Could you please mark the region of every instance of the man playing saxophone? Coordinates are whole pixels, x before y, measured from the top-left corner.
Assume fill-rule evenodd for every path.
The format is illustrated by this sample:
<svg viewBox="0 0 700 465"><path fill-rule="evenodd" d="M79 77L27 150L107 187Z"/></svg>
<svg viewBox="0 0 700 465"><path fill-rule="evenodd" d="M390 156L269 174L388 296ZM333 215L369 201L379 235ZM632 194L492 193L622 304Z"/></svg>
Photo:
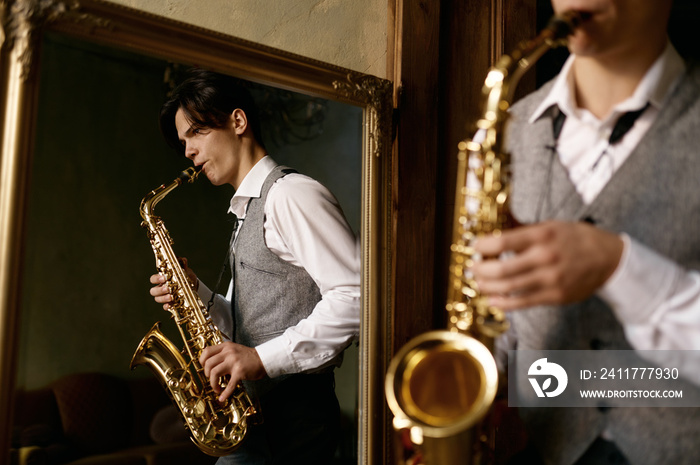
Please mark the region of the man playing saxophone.
<svg viewBox="0 0 700 465"><path fill-rule="evenodd" d="M587 17L569 40L570 55L558 77L514 106L507 136L513 171L512 212L525 225L477 241L475 248L484 258L472 268L481 293L488 296L490 304L508 311L513 330L508 336L518 349L547 350L696 350L700 347L700 203L696 188L700 173L700 68L682 59L668 40L667 25L672 6L672 0L551 0L556 13L574 9ZM696 410L665 408L532 408L521 410L533 448L526 463L568 464L623 464L700 463L700 417Z"/></svg>
<svg viewBox="0 0 700 465"><path fill-rule="evenodd" d="M161 129L167 141L176 147L216 185L230 184L236 190L228 211L236 216L230 262L233 279L226 297L216 294L197 279L192 270L185 266L203 301L211 301L210 313L218 328L232 340L204 349L200 362L221 400L228 398L237 382L241 381L261 412L263 423L252 425L240 448L230 455L219 459L219 464L331 463L337 445L340 419L338 402L334 390L333 368L341 362L343 350L359 336L360 280L359 244L332 194L315 180L280 166L269 157L263 144L255 106L250 94L231 78L201 70L193 70L188 79L178 86L161 111ZM151 295L166 307L172 299L163 275L151 276ZM225 389L219 388L218 379L228 375L230 379Z"/></svg>

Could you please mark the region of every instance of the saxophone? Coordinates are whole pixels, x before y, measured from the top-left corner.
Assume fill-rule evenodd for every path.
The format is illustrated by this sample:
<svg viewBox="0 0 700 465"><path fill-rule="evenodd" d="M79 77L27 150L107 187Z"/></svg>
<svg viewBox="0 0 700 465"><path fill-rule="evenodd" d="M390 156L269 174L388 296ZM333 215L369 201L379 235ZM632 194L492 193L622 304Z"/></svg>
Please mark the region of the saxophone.
<svg viewBox="0 0 700 465"><path fill-rule="evenodd" d="M157 269L166 277L173 300L170 304L169 310L185 343L182 353L164 336L160 329L160 322L156 323L141 341L132 358L130 368L134 369L137 365L146 365L152 370L179 410L193 442L204 453L214 456L222 456L233 452L240 444L247 432L248 418L255 413L255 408L242 386L238 384L230 398L220 403L199 362L200 354L204 348L218 344L224 341L220 331L213 323L206 308L190 283L172 248L172 240L161 218L153 214L154 206L174 189L186 182L194 182L200 172L197 168L191 167L181 173L175 180L152 191L141 201L140 212L143 219L142 226L148 230L148 234L155 256ZM218 380L223 389L227 382L228 377Z"/></svg>
<svg viewBox="0 0 700 465"><path fill-rule="evenodd" d="M499 389L499 376L494 356L494 340L508 329L508 322L502 310L489 305L468 270L477 258L473 246L475 239L486 234L497 234L514 226L509 207L510 185L509 155L503 149L503 132L517 82L547 50L565 44L567 38L580 23L582 16L574 11L551 18L549 25L535 38L524 42L510 55L503 55L489 71L482 89L483 113L476 125L479 134L484 136L481 142L466 140L459 143L455 204L446 307L448 329L432 331L416 336L400 349L390 363L385 380L387 402L394 416L393 425L397 431L406 431L414 450L406 463L435 465L492 463L495 459L495 425L492 413L494 400Z"/></svg>

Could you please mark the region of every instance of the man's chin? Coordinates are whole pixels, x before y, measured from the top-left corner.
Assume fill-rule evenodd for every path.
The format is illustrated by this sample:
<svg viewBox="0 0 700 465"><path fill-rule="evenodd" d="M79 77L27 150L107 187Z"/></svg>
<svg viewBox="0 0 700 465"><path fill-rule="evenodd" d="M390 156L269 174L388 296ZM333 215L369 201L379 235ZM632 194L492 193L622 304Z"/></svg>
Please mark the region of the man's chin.
<svg viewBox="0 0 700 465"><path fill-rule="evenodd" d="M207 176L207 178L212 185L216 186L220 186L228 183L222 180L215 177L213 177Z"/></svg>

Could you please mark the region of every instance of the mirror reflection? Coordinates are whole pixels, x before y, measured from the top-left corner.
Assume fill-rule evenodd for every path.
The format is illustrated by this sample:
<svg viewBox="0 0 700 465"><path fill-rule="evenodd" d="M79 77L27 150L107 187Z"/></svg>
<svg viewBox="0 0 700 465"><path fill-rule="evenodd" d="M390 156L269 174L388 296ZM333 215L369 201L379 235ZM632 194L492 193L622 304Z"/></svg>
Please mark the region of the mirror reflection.
<svg viewBox="0 0 700 465"><path fill-rule="evenodd" d="M167 313L150 297L148 278L154 271L154 257L138 212L139 202L148 191L171 180L191 163L166 146L158 129L159 108L182 70L177 64L79 41L48 33L42 42L40 93L27 220L19 348L13 448L28 447L45 457L45 463L64 463L86 457L95 459L121 456L121 463L138 463L147 454L167 458L167 463L213 463L212 459L197 451L187 440L173 444L152 431L158 410L170 403L150 371L142 367L130 372L129 359L143 336L157 320L170 340L179 346L182 341ZM319 181L334 193L354 233L359 235L361 216L362 108L253 83L247 83L260 108L266 147L275 160ZM157 209L174 240L175 253L186 257L203 282L215 284L228 248L231 224L226 212L234 189L215 187L203 179L174 191ZM358 349L355 343L346 350L344 364L336 372L336 389L343 420L343 438L336 453L336 464L357 463L357 415Z"/></svg>

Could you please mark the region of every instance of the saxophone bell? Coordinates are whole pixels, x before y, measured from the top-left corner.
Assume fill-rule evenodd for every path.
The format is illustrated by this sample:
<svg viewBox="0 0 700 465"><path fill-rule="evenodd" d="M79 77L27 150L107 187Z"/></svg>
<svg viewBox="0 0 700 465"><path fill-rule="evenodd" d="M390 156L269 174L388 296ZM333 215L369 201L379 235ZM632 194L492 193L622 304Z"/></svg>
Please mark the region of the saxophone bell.
<svg viewBox="0 0 700 465"><path fill-rule="evenodd" d="M397 431L408 430L411 443L420 451L420 464L460 465L481 463L481 455L476 456L473 447L474 442L483 440L481 432L475 427L487 413L496 396L498 385L498 373L496 363L489 349L475 338L456 332L436 330L418 336L402 347L391 362L386 379L387 402L394 415L393 426Z"/></svg>

